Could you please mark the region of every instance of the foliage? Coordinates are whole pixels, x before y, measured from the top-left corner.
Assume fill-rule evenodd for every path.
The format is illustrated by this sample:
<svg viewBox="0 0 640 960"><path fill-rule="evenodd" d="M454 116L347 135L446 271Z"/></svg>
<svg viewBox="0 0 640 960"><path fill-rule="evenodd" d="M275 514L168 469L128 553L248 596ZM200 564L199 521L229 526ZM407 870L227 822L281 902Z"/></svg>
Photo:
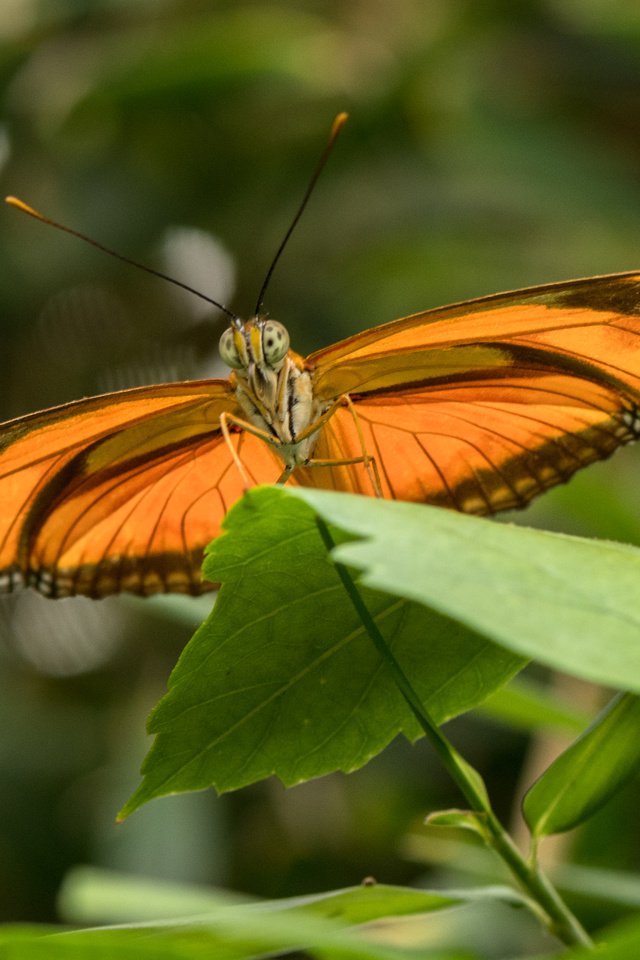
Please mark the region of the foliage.
<svg viewBox="0 0 640 960"><path fill-rule="evenodd" d="M430 914L480 898L529 907L563 943L590 947L590 939L541 872L534 855L540 838L578 826L609 801L639 767L637 696L621 694L545 772L525 797L524 810L535 841L530 863L521 856L496 817L482 781L438 729L437 723L479 702L521 668L522 645L579 675L593 671L590 653L605 636L611 662L621 669L619 686L636 690L639 674L636 653L625 632L635 593L634 566L640 562L636 549L501 525L439 510L316 491L264 488L251 491L228 514L225 533L213 544L205 565L206 576L221 583L219 600L178 661L167 694L152 714L150 728L157 738L145 764L145 780L124 808L123 817L154 796L210 786L231 790L275 772L286 784L365 763L399 731L413 740L422 727L472 808L431 814L431 825L474 834L502 858L516 881L515 887L432 893L372 885L276 904L218 904L213 893L199 922L191 918L64 935L7 928L5 938L17 957L96 955L115 949L123 956L198 956L211 949L219 957L250 957L302 945L317 957L395 958L425 946L411 937L400 947L358 932L364 922L385 919L386 930L415 913L428 936ZM464 955L449 948L431 955L453 958ZM581 645L568 641L579 628ZM414 548L416 543L429 543L428 552ZM337 545L326 555L327 537ZM552 614L545 606L552 590Z"/></svg>
<svg viewBox="0 0 640 960"><path fill-rule="evenodd" d="M352 771L376 755L400 731L413 740L420 730L376 653L328 561L311 509L277 490L264 490L247 496L227 517L228 534L214 543L206 563L207 577L223 584L214 613L186 647L170 679L170 692L154 712L149 731L158 734L157 746L147 765L147 782L126 812L155 795L215 785L218 790L234 789L274 773L287 785L337 770ZM366 601L434 717L441 722L477 704L525 664L519 656L503 651L474 631L416 603L381 593L366 593Z"/></svg>

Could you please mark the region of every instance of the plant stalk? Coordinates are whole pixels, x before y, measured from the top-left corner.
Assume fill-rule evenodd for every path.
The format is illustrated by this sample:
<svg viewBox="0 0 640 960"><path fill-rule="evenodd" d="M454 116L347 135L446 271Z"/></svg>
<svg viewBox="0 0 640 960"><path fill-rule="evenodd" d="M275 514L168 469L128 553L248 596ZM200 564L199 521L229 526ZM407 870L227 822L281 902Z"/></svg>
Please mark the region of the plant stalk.
<svg viewBox="0 0 640 960"><path fill-rule="evenodd" d="M457 751L430 716L387 643L362 598L348 570L342 563L334 562L337 573L363 625L376 648L388 665L397 686L425 734L434 747L445 767L461 791L472 810L482 815L487 841L504 862L519 886L537 908L535 912L550 931L563 943L570 946L594 947L593 941L537 863L528 863L494 812L481 776ZM322 539L329 553L335 546L331 533L322 519L317 516L316 521Z"/></svg>

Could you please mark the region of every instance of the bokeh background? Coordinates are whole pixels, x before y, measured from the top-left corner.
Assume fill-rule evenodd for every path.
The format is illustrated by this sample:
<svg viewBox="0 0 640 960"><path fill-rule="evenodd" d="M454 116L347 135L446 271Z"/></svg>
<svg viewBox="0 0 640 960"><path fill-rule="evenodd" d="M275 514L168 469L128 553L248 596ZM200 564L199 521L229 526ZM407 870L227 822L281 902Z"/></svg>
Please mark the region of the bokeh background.
<svg viewBox="0 0 640 960"><path fill-rule="evenodd" d="M267 265L291 219L336 113L346 108L352 116L270 287L266 307L288 326L295 348L302 354L356 331L430 306L526 285L637 268L640 261L640 9L633 0L286 0L4 0L0 7L0 173L3 189L123 253L185 280L244 315L251 312ZM132 788L145 750L144 719L204 607L196 601L46 601L27 593L0 599L0 919L55 920L60 886L71 867L87 864L185 883L210 883L265 896L279 896L356 883L369 874L389 882L465 882L491 868L428 834L421 821L428 809L460 802L426 750L397 743L365 770L285 791L274 781L219 799L208 793L156 802L116 829L113 816ZM7 207L0 214L0 413L5 418L81 396L140 383L222 374L216 352L224 321L215 310ZM589 470L515 519L556 529L640 542L637 496L639 458L632 448ZM517 791L549 744L540 734L528 736L521 723L476 715L456 722L451 735L488 777L501 814L516 818ZM562 855L591 868L594 890L602 890L595 867L633 870L639 863L636 784L617 800L617 810L566 841ZM592 712L600 694L539 673L534 677ZM593 922L624 909L593 894L586 911ZM476 946L491 934L469 918L470 939ZM505 952L512 948L511 920L501 919Z"/></svg>

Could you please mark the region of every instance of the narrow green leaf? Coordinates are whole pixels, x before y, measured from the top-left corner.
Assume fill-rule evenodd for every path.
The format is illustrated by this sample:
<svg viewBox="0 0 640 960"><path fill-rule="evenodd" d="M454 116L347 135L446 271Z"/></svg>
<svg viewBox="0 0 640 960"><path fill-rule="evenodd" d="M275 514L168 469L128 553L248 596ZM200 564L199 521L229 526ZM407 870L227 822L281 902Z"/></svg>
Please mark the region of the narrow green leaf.
<svg viewBox="0 0 640 960"><path fill-rule="evenodd" d="M471 895L457 891L450 895L445 891L434 892L406 887L372 883L303 896L273 900L260 900L200 885L175 883L96 868L81 867L73 869L65 879L62 894L63 915L68 922L75 924L93 922L105 923L162 920L191 917L192 921L220 911L242 912L243 907L249 908L246 915L305 912L318 917L335 918L350 924L366 923L377 919L429 913L467 902Z"/></svg>
<svg viewBox="0 0 640 960"><path fill-rule="evenodd" d="M124 808L123 817L154 796L214 786L219 790L233 789L275 773L287 785L339 769L349 771L364 764L400 732L413 739L419 735L419 727L360 622L321 541L312 507L272 487L252 491L228 514L225 534L216 541L206 562L207 575L223 584L213 613L185 649L170 679L169 691L152 714L148 728L157 737L144 765L144 782ZM469 629L415 603L365 589L361 594L385 638L434 720L438 723L475 705L521 668L523 661Z"/></svg>
<svg viewBox="0 0 640 960"><path fill-rule="evenodd" d="M522 676L491 694L475 711L481 715L515 728L528 731L555 730L578 734L588 725L590 718L588 714L558 694L555 690Z"/></svg>
<svg viewBox="0 0 640 960"><path fill-rule="evenodd" d="M636 872L608 869L565 862L554 867L553 880L560 889L573 895L578 898L585 898L591 903L629 907L640 910L640 875Z"/></svg>
<svg viewBox="0 0 640 960"><path fill-rule="evenodd" d="M363 571L361 584L421 603L464 624L516 652L572 674L620 688L640 692L640 606L637 601L640 578L640 550L626 545L595 541L512 526L423 505L392 502L302 488L278 491L281 497L297 498L313 506L325 520L351 537L334 551L335 560Z"/></svg>
<svg viewBox="0 0 640 960"><path fill-rule="evenodd" d="M640 764L640 697L625 693L613 699L584 733L554 761L530 789L524 799L523 809L526 821L535 836L540 837L568 830L582 822L608 801L636 772Z"/></svg>
<svg viewBox="0 0 640 960"><path fill-rule="evenodd" d="M249 899L236 893L198 884L148 877L85 865L72 868L65 876L57 897L57 913L63 922L76 925L155 921L165 918L192 917L221 906L241 903Z"/></svg>
<svg viewBox="0 0 640 960"><path fill-rule="evenodd" d="M448 809L448 810L434 812L428 815L425 822L428 826L445 827L469 831L481 837L488 846L490 842L490 835L486 823L486 817L471 810Z"/></svg>

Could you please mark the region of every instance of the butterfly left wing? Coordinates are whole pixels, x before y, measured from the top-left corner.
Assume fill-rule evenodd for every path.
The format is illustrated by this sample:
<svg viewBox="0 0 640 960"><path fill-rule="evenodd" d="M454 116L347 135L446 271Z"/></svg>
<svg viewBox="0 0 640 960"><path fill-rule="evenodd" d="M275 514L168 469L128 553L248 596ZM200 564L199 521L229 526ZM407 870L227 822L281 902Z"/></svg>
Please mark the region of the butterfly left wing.
<svg viewBox="0 0 640 960"><path fill-rule="evenodd" d="M640 436L640 274L623 274L524 290L429 311L370 330L308 357L317 396L328 401L348 393L356 410L365 450L376 459L385 496L439 504L469 512L485 514L526 504L535 495L569 478L576 470ZM360 456L363 449L351 411L342 406L324 429L313 455L318 458L340 460ZM299 483L371 493L371 483L363 466L355 465L300 471Z"/></svg>
<svg viewBox="0 0 640 960"><path fill-rule="evenodd" d="M164 591L199 593L211 587L200 580L203 548L218 532L226 510L242 494L242 481L218 426L220 414L237 410L228 382L212 380L138 388L75 402L9 422L0 432L0 589L8 590L28 582L50 597L77 594L98 597L123 590L144 595ZM231 437L253 482L273 482L282 470L281 464L270 447L252 436L235 431Z"/></svg>

